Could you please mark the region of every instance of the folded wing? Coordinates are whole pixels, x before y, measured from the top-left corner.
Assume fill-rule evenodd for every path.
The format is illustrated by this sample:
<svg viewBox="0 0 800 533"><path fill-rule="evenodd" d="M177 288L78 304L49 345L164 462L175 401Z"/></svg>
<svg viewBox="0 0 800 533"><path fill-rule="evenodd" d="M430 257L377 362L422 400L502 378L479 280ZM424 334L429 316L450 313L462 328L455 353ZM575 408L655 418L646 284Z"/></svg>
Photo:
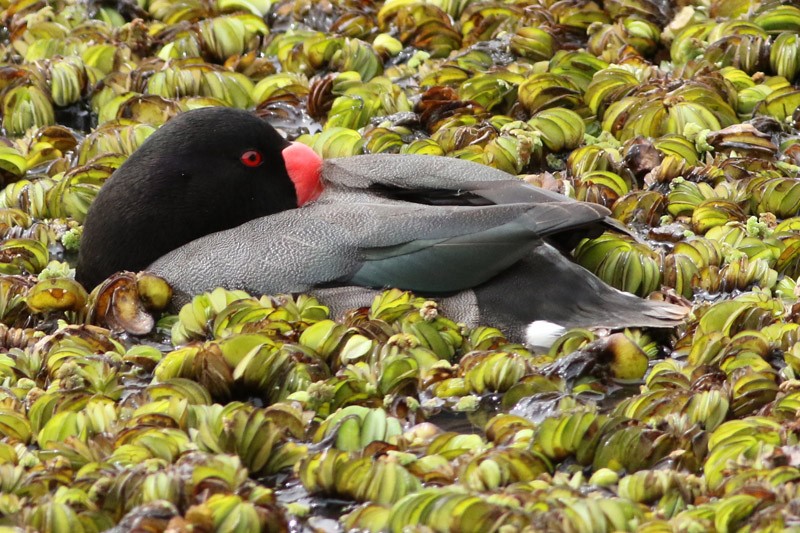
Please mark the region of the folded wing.
<svg viewBox="0 0 800 533"><path fill-rule="evenodd" d="M210 235L181 247L158 260L151 268L190 292L206 290L218 285L261 292L305 291L318 286L355 285L370 287L395 287L427 293L448 293L474 287L490 279L519 260L541 243L542 236L598 220L597 206L578 202L520 203L472 207L424 205L378 198L369 194L347 192L347 198L328 198L311 205L255 220L233 229Z"/></svg>

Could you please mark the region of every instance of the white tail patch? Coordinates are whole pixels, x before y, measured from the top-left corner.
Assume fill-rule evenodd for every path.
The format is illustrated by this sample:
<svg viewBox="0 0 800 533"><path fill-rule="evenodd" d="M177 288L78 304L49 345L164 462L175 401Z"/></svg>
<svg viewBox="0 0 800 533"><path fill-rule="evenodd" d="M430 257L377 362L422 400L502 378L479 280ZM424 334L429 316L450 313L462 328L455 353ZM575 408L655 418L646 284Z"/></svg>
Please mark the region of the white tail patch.
<svg viewBox="0 0 800 533"><path fill-rule="evenodd" d="M529 324L526 329L525 338L528 345L535 348L544 349L548 349L567 329L555 323L542 320L538 320Z"/></svg>

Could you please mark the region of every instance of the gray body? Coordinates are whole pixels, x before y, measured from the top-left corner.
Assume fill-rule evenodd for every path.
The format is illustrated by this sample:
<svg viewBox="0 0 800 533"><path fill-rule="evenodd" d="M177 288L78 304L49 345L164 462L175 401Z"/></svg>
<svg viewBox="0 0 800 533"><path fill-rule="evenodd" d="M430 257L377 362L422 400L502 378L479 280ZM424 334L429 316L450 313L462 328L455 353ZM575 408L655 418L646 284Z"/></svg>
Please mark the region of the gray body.
<svg viewBox="0 0 800 533"><path fill-rule="evenodd" d="M517 340L531 321L546 320L567 327L673 326L681 320L686 310L673 305L644 300L612 288L569 260L547 241L565 232L577 231L601 224L609 212L601 206L576 201L529 185L501 171L453 158L403 155L371 155L324 161L323 176L326 188L318 200L301 208L288 210L197 239L161 257L148 268L169 280L180 296L196 294L220 286L262 294L305 292L317 295L336 314L349 308L366 306L382 288L397 287L438 298L446 314L469 325L481 323L502 327ZM408 192L410 200L427 195L444 198L443 205L432 205L378 193L375 189Z"/></svg>

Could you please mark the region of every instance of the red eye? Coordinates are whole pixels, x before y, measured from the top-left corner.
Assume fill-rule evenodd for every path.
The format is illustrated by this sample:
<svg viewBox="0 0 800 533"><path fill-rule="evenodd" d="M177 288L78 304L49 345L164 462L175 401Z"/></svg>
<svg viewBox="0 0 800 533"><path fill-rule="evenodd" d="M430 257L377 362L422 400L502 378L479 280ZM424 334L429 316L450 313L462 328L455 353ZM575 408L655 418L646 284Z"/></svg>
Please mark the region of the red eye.
<svg viewBox="0 0 800 533"><path fill-rule="evenodd" d="M263 160L262 155L259 151L255 150L248 150L243 153L240 158L241 162L246 166L251 167L256 167L262 164Z"/></svg>

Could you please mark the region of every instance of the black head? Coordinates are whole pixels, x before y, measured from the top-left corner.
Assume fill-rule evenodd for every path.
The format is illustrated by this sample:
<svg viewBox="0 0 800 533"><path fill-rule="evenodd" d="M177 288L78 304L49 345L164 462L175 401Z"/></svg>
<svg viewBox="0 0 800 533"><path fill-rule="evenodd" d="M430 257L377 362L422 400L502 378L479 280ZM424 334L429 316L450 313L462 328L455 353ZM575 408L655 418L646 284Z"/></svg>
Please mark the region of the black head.
<svg viewBox="0 0 800 533"><path fill-rule="evenodd" d="M141 270L166 253L202 236L237 226L249 220L297 207L298 202L294 184L288 175L281 151L291 145L268 123L242 110L218 107L189 111L170 120L150 137L104 184L88 212L81 243L77 271L77 280L90 289L117 270Z"/></svg>

